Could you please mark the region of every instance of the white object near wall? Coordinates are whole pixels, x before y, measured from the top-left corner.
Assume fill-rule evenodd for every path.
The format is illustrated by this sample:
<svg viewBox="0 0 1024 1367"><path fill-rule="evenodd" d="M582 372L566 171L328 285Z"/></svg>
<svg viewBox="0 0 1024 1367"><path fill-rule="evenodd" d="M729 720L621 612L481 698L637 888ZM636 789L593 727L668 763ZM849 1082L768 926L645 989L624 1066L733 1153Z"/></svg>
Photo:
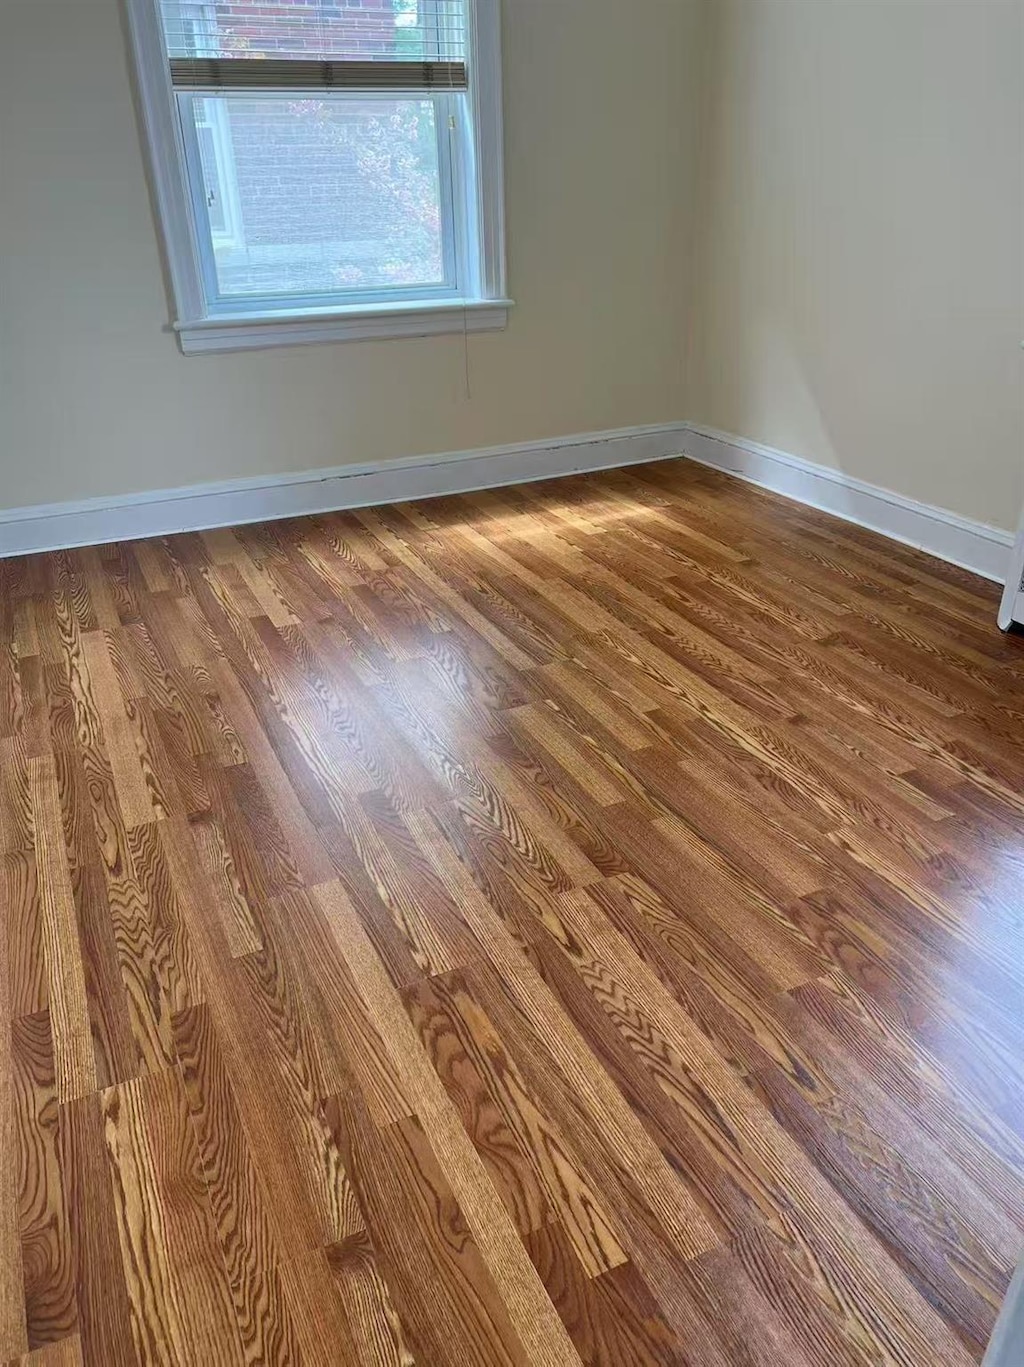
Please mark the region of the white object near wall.
<svg viewBox="0 0 1024 1367"><path fill-rule="evenodd" d="M1019 1367L1024 1360L1024 1260L1023 1258L1012 1281L983 1363L981 1367Z"/></svg>
<svg viewBox="0 0 1024 1367"><path fill-rule="evenodd" d="M1000 629L1008 631L1013 623L1024 625L1024 517L1011 554L1009 569L998 618Z"/></svg>

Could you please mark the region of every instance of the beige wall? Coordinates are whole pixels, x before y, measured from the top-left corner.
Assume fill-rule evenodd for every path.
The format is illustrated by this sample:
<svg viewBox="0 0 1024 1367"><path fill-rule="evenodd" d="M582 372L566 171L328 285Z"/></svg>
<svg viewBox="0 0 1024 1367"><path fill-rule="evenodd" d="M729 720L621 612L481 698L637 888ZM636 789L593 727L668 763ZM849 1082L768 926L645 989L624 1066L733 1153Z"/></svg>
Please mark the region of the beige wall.
<svg viewBox="0 0 1024 1367"><path fill-rule="evenodd" d="M0 508L480 446L688 417L1005 528L1015 526L1024 488L1024 0L504 0L510 283L518 304L507 333L470 338L472 399L465 398L461 338L332 345L184 359L165 330L168 308L131 99L118 0L0 0Z"/></svg>
<svg viewBox="0 0 1024 1367"><path fill-rule="evenodd" d="M462 339L442 338L316 346L244 354L183 358L165 331L168 309L133 109L117 0L0 0L0 508L488 445L679 418L686 322L695 99L694 0L504 0L510 286L517 303L508 332L471 338L472 400L464 396Z"/></svg>
<svg viewBox="0 0 1024 1367"><path fill-rule="evenodd" d="M708 0L704 69L708 77L700 181L699 301L693 313L686 417L771 445L916 498L1006 528L1015 527L1024 495L1024 152L1024 2L1012 0Z"/></svg>

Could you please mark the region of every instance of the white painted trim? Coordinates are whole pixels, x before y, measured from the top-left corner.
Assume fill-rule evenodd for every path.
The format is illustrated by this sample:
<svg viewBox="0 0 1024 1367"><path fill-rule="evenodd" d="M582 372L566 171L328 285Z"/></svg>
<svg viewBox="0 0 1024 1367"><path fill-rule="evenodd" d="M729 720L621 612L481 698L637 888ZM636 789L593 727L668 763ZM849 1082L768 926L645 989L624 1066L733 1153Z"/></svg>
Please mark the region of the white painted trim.
<svg viewBox="0 0 1024 1367"><path fill-rule="evenodd" d="M758 443L695 424L688 424L683 451L692 459L889 537L1001 583L1006 579L1013 537L1009 532L906 497L848 475Z"/></svg>
<svg viewBox="0 0 1024 1367"><path fill-rule="evenodd" d="M175 325L185 355L270 348L285 345L406 337L419 337L468 332L495 331L505 329L512 300L486 302L447 300L415 306L359 305L331 312L312 310L305 314L217 316Z"/></svg>
<svg viewBox="0 0 1024 1367"><path fill-rule="evenodd" d="M476 188L476 207L477 285L485 299L501 299L507 294L507 254L506 241L502 63L501 0L478 0L468 7L469 31L469 82L473 132L461 152L471 160L466 168L467 184Z"/></svg>
<svg viewBox="0 0 1024 1367"><path fill-rule="evenodd" d="M167 263L173 316L170 327L185 354L247 350L296 344L498 330L507 325L505 217L500 0L469 0L469 109L458 154L465 169L465 184L458 187L458 202L467 207L457 231L468 238L459 299L446 299L450 314L430 299L343 306L339 309L293 310L286 316L253 312L245 319L211 309L203 282L201 234L189 179L185 144L170 77L158 0L125 0L137 98L157 218Z"/></svg>
<svg viewBox="0 0 1024 1367"><path fill-rule="evenodd" d="M0 510L0 556L205 529L522 483L678 456L684 456L829 513L997 581L1006 579L1012 537L1008 532L958 516L754 442L683 421L434 455L72 502ZM1018 620L1024 620L1024 592L1017 597ZM999 623L1008 627L1006 595ZM1024 561L1024 529L1016 548Z"/></svg>
<svg viewBox="0 0 1024 1367"><path fill-rule="evenodd" d="M144 146L177 317L196 318L206 311L199 267L199 253L181 129L176 113L158 0L125 0L136 92L141 119Z"/></svg>
<svg viewBox="0 0 1024 1367"><path fill-rule="evenodd" d="M503 486L628 465L679 455L686 432L684 423L676 423L562 437L556 439L270 477L203 484L174 489L0 511L0 557L119 540L128 540Z"/></svg>

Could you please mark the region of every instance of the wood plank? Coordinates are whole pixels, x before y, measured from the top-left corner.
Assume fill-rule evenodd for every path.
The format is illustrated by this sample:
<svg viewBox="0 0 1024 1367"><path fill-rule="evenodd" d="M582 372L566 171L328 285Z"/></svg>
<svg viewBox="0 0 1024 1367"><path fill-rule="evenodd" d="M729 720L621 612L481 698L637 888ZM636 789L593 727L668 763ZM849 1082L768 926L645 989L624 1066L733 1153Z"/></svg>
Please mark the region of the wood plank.
<svg viewBox="0 0 1024 1367"><path fill-rule="evenodd" d="M353 1337L357 1361L371 1367L414 1367L415 1360L409 1349L399 1316L392 1301L390 1292L380 1273L377 1255L367 1234L363 1232L349 1237L343 1243L328 1247L327 1257Z"/></svg>
<svg viewBox="0 0 1024 1367"><path fill-rule="evenodd" d="M126 1274L122 1261L115 1202L104 1134L104 1120L97 1092L60 1106L58 1126L61 1163L71 1236L82 1355L85 1362L139 1364L146 1360L136 1352Z"/></svg>
<svg viewBox="0 0 1024 1367"><path fill-rule="evenodd" d="M19 1218L28 1344L33 1349L71 1336L77 1328L73 1252L59 1151L56 1081L49 1013L44 1011L31 1016L23 1016L14 1021L12 1045L18 1135L17 1165L20 1206Z"/></svg>
<svg viewBox="0 0 1024 1367"><path fill-rule="evenodd" d="M15 1075L16 1056L12 1029L10 963L7 945L0 936L0 1154L6 1155L6 1161L0 1162L0 1358L13 1360L29 1351L25 1287L26 1283L21 1238L21 1221L24 1202L19 1173L13 1159L19 1148L19 1089Z"/></svg>
<svg viewBox="0 0 1024 1367"><path fill-rule="evenodd" d="M280 1278L281 1253L270 1212L270 1199L249 1154L249 1144L208 1007L199 1005L177 1013L174 1019L175 1045L213 1220L227 1274L227 1281L246 1363L285 1362L299 1358L296 1331Z"/></svg>
<svg viewBox="0 0 1024 1367"><path fill-rule="evenodd" d="M95 1090L97 1079L85 978L68 859L64 841L56 767L51 756L29 760L29 776L36 837L36 869L42 909L43 936L52 1027L57 1098L61 1103Z"/></svg>
<svg viewBox="0 0 1024 1367"><path fill-rule="evenodd" d="M225 1267L212 1237L212 1218L181 1082L176 1072L170 1071L108 1089L102 1095L102 1111L118 1233L136 1352L143 1361L166 1363L195 1360L207 1352L217 1361L231 1362L239 1358L238 1326L232 1313Z"/></svg>

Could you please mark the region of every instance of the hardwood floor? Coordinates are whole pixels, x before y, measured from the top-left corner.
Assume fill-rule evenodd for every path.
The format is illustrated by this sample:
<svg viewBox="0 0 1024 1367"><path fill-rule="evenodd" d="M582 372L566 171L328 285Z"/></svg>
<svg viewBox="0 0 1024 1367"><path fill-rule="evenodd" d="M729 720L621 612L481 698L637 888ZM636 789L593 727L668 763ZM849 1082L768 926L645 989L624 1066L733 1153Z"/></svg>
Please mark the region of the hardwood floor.
<svg viewBox="0 0 1024 1367"><path fill-rule="evenodd" d="M979 1360L1024 1240L1024 642L996 632L996 588L892 543L684 462L411 505L38 556L0 563L0 1360L46 1364L634 1364L951 1367Z"/></svg>

